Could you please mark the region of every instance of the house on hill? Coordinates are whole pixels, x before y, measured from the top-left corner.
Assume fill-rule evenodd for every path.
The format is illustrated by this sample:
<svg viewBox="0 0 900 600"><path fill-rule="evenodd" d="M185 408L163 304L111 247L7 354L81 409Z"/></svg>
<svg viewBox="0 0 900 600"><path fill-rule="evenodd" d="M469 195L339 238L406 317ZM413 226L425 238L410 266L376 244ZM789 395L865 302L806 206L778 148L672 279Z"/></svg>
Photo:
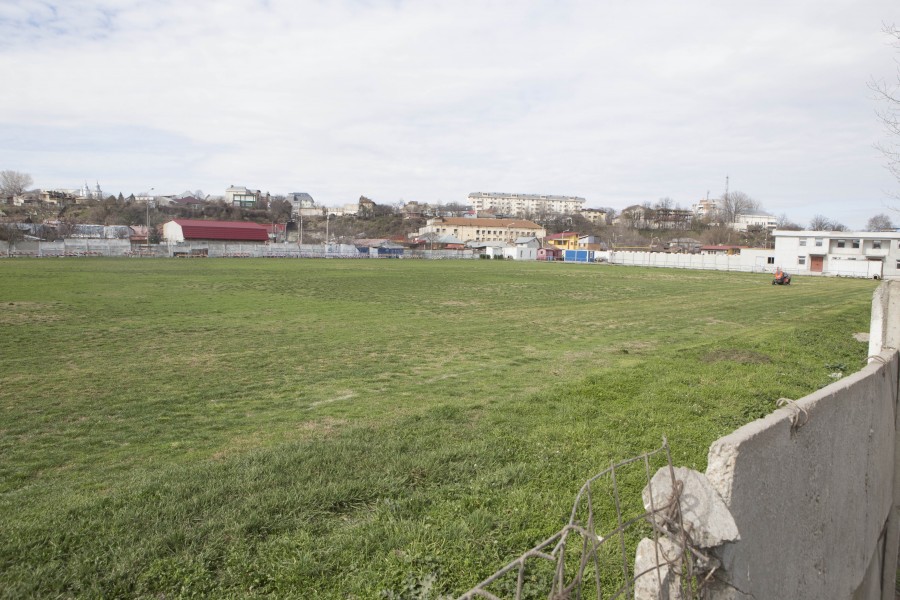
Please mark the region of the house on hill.
<svg viewBox="0 0 900 600"><path fill-rule="evenodd" d="M546 238L546 242L553 247L560 249L577 249L579 246L579 234L576 232L567 231L551 235Z"/></svg>
<svg viewBox="0 0 900 600"><path fill-rule="evenodd" d="M425 227L419 229L418 236L423 238L430 234L436 234L440 236L450 235L463 242L497 242L513 243L518 237L534 237L541 238L546 235L546 230L534 222L522 219L473 218L463 217L437 217L428 220Z"/></svg>
<svg viewBox="0 0 900 600"><path fill-rule="evenodd" d="M264 225L249 222L177 219L168 222L163 225L163 240L168 243L179 243L187 241L206 241L256 243L266 243L269 239L269 232Z"/></svg>

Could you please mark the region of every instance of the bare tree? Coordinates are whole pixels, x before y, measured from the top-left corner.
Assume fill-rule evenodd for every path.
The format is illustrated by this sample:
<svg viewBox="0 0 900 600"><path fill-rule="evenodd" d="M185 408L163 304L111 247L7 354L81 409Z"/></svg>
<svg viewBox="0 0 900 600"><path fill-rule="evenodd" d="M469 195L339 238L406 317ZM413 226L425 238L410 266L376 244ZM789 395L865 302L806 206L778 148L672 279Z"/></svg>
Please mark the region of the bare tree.
<svg viewBox="0 0 900 600"><path fill-rule="evenodd" d="M815 215L810 222L809 229L813 231L845 231L847 228L842 224L821 215Z"/></svg>
<svg viewBox="0 0 900 600"><path fill-rule="evenodd" d="M289 221L292 213L292 206L290 202L285 199L274 199L269 202L268 211L268 218L276 222L283 223Z"/></svg>
<svg viewBox="0 0 900 600"><path fill-rule="evenodd" d="M32 177L28 174L10 170L5 170L0 173L0 196L7 197L21 195L33 182Z"/></svg>
<svg viewBox="0 0 900 600"><path fill-rule="evenodd" d="M876 146L884 156L887 162L887 168L898 181L900 181L900 63L896 75L896 81L872 80L869 84L881 106L876 112L888 136L889 140ZM900 52L900 28L893 24L884 26L884 33L892 38L890 44Z"/></svg>
<svg viewBox="0 0 900 600"><path fill-rule="evenodd" d="M736 223L741 215L751 214L760 210L760 206L758 202L745 193L738 191L725 193L719 201L717 209L719 221L724 224L731 224Z"/></svg>
<svg viewBox="0 0 900 600"><path fill-rule="evenodd" d="M782 213L777 220L777 229L786 230L793 230L795 231L802 230L802 227L798 224L790 220L786 214Z"/></svg>
<svg viewBox="0 0 900 600"><path fill-rule="evenodd" d="M631 229L639 229L643 216L643 212L641 206L634 205L622 210L620 214L620 219L626 222Z"/></svg>
<svg viewBox="0 0 900 600"><path fill-rule="evenodd" d="M658 200L654 208L658 209L667 210L672 209L674 205L674 201L669 197L663 197Z"/></svg>
<svg viewBox="0 0 900 600"><path fill-rule="evenodd" d="M891 219L888 215L881 213L870 218L867 223L866 228L869 231L890 231L895 229Z"/></svg>

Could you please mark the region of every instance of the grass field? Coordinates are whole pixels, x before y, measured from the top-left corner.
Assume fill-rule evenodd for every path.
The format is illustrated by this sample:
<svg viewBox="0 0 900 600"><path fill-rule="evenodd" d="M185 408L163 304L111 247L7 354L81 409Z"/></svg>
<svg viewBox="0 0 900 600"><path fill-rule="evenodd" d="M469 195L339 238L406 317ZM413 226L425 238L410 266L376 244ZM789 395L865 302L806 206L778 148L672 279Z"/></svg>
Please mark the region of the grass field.
<svg viewBox="0 0 900 600"><path fill-rule="evenodd" d="M768 275L489 261L209 260L24 259L0 262L0 597L155 597L414 598L460 593L562 526L581 483L614 461L656 448L667 434L676 464L703 470L710 441L774 409L777 398L801 396L863 366L867 348L851 335L868 329L873 281L798 277L790 287L772 287Z"/></svg>

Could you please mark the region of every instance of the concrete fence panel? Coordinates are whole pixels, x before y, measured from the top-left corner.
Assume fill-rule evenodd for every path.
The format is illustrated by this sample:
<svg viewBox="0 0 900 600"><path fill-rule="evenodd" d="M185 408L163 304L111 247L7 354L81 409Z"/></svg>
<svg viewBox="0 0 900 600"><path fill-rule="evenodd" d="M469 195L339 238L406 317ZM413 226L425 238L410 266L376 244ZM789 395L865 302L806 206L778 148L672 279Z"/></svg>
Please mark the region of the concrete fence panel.
<svg viewBox="0 0 900 600"><path fill-rule="evenodd" d="M726 504L738 528L741 539L719 546L713 553L722 561L709 594L711 598L873 599L893 597L900 528L897 524L898 482L897 406L900 358L896 349L900 333L900 281L883 283L874 296L870 340L870 364L861 370L797 401L785 401L785 407L714 442L710 448L706 474Z"/></svg>

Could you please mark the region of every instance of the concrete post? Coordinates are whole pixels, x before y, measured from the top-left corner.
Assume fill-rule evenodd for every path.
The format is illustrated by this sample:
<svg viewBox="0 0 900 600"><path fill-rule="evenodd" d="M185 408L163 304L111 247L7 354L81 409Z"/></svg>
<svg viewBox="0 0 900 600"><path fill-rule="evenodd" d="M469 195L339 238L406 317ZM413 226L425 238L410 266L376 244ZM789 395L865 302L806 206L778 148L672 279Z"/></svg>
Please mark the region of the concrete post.
<svg viewBox="0 0 900 600"><path fill-rule="evenodd" d="M900 349L900 281L883 281L873 296L869 348L869 362L873 362L882 351ZM895 436L893 486L893 504L886 524L883 553L881 596L882 600L893 600L895 596L896 572L900 547L900 442L900 411L898 411L898 398L894 397L894 418Z"/></svg>

